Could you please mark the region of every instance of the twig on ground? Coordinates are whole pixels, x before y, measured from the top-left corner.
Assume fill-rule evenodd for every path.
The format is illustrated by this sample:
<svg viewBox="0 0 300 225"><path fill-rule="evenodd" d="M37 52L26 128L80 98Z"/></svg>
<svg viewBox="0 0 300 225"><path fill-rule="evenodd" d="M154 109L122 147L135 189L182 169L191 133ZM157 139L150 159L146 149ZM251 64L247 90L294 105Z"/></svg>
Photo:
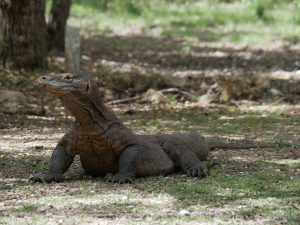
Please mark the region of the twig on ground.
<svg viewBox="0 0 300 225"><path fill-rule="evenodd" d="M111 105L125 103L136 101L141 99L144 95L143 93L142 95L138 95L133 97L123 98L125 99L113 100L108 102L105 104Z"/></svg>
<svg viewBox="0 0 300 225"><path fill-rule="evenodd" d="M185 95L189 97L192 97L192 94L188 93L189 92L182 91L177 88L170 88L161 90L159 90L163 93L179 93L183 95Z"/></svg>
<svg viewBox="0 0 300 225"><path fill-rule="evenodd" d="M113 100L106 103L106 104L111 105L126 103L137 101L142 99L145 95L145 93L131 97L123 98L124 99ZM158 90L164 94L173 93L177 93L190 97L192 97L192 94L188 93L189 92L182 91L177 88L169 88L160 90Z"/></svg>

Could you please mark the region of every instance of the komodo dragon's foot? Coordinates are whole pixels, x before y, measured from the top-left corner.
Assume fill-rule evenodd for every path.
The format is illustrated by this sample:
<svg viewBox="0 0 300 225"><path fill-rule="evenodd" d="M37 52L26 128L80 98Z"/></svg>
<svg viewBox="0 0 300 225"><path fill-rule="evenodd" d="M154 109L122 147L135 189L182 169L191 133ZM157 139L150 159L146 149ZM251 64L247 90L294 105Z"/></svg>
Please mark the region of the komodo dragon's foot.
<svg viewBox="0 0 300 225"><path fill-rule="evenodd" d="M134 181L134 177L129 175L117 173L115 174L108 173L104 178L105 181L110 182L122 184L123 183L132 183Z"/></svg>
<svg viewBox="0 0 300 225"><path fill-rule="evenodd" d="M33 176L29 178L29 182L41 183L45 183L45 182L47 183L56 182L56 183L64 181L64 179L63 175L59 174L46 174L46 175L42 177L43 176Z"/></svg>
<svg viewBox="0 0 300 225"><path fill-rule="evenodd" d="M190 176L192 177L196 177L203 178L207 176L208 174L208 170L206 166L204 164L200 163L198 164L197 164L191 167L185 169L185 173Z"/></svg>

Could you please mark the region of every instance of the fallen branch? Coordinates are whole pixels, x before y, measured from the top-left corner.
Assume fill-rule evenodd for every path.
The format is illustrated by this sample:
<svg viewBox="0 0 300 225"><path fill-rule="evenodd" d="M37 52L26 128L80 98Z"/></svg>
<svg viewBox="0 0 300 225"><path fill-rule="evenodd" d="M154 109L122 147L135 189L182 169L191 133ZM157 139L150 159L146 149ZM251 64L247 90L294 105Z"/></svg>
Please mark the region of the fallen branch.
<svg viewBox="0 0 300 225"><path fill-rule="evenodd" d="M142 93L144 94L133 96L135 97L128 97L123 99L115 100L110 101L105 104L112 105L126 103L132 102L140 100L144 97L146 93ZM176 88L170 88L166 89L158 90L164 94L173 93L177 93L190 97L192 97L192 94L188 93L189 92L182 91Z"/></svg>
<svg viewBox="0 0 300 225"><path fill-rule="evenodd" d="M189 92L182 91L177 88L170 88L161 90L159 90L163 93L179 93L183 95L185 95L189 97L192 97L192 94L188 93Z"/></svg>
<svg viewBox="0 0 300 225"><path fill-rule="evenodd" d="M125 99L113 100L106 103L106 104L111 105L125 103L136 101L142 99L142 98L144 95L143 93L142 95L138 95L133 97L123 98Z"/></svg>

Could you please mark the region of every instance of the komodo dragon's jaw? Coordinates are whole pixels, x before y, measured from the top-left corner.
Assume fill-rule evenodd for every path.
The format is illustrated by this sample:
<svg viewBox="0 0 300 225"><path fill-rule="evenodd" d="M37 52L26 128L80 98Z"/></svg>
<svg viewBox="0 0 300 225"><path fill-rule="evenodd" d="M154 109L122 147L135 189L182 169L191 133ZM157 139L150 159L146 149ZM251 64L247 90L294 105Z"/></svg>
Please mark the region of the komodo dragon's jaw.
<svg viewBox="0 0 300 225"><path fill-rule="evenodd" d="M54 74L53 73L46 76L39 77L36 81L36 85L42 89L55 94L62 95L75 92L84 94L88 92L90 87L90 80L88 76L79 75L79 74L66 73Z"/></svg>

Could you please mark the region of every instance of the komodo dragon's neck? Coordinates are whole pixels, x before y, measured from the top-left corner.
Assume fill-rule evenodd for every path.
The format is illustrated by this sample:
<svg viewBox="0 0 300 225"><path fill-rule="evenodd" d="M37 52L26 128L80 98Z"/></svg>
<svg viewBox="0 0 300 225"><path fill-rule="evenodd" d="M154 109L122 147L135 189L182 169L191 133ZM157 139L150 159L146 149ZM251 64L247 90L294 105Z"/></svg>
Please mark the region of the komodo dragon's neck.
<svg viewBox="0 0 300 225"><path fill-rule="evenodd" d="M77 132L85 134L96 134L101 133L108 129L111 124L116 123L121 123L113 112L106 107L103 103L98 91L94 90L90 96L78 94L73 94L65 96L61 96L60 98L63 104L72 114L75 118L76 122L76 128Z"/></svg>

